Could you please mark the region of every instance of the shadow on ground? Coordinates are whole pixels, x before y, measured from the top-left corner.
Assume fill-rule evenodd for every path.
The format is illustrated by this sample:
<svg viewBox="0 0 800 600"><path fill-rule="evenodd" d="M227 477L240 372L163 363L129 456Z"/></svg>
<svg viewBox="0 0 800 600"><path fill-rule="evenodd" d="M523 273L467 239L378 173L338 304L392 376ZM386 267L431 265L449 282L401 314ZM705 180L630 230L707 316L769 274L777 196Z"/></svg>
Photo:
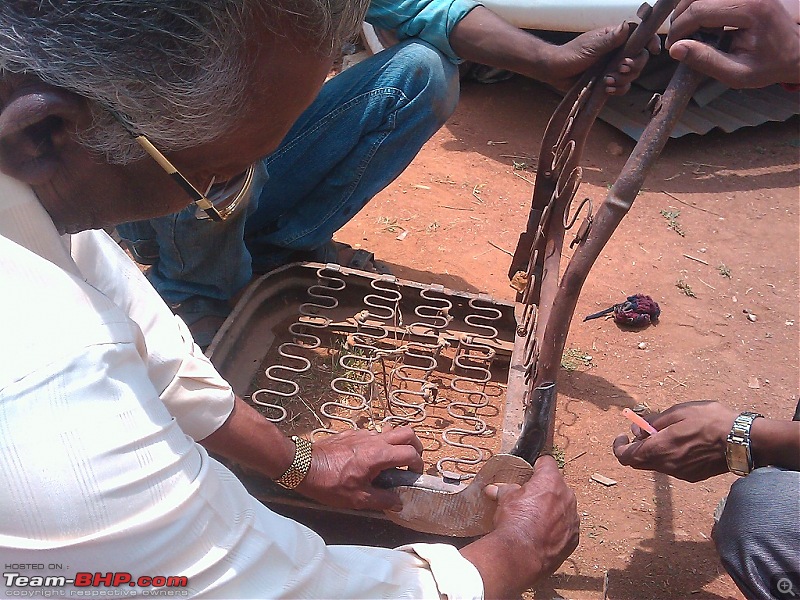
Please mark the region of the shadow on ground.
<svg viewBox="0 0 800 600"><path fill-rule="evenodd" d="M724 572L717 556L713 541L680 541L676 539L673 523L673 510L672 493L668 476L656 473L654 477L656 523L653 538L642 540L635 550L625 569L611 569L607 571L607 581L604 581L606 572L601 568L598 575L581 575L557 574L539 586L533 596L537 599L550 599L570 596L576 592L587 591L606 592L602 597L617 600L671 599L682 600L689 598L700 600L725 599L729 598L702 589ZM698 515L699 520L711 522L713 515ZM679 573L679 587L675 587L672 581Z"/></svg>

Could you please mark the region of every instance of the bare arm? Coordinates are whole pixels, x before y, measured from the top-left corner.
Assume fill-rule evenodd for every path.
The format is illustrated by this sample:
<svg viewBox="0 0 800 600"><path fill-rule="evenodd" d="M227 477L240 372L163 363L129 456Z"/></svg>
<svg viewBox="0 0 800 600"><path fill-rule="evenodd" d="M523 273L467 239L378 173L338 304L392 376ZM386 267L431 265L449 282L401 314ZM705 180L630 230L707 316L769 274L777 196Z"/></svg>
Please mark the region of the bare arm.
<svg viewBox="0 0 800 600"><path fill-rule="evenodd" d="M757 418L753 423L751 429L751 454L756 467L771 465L787 469L800 471L800 421L782 421L764 418Z"/></svg>
<svg viewBox="0 0 800 600"><path fill-rule="evenodd" d="M381 433L365 431L350 431L323 439L313 445L311 469L296 491L330 506L381 510L396 507L400 504L399 496L394 492L372 486L372 481L383 469L406 466L415 471L422 471L422 444L409 427L394 428L388 427ZM273 479L280 477L292 462L295 451L294 443L273 424L265 419L254 409L237 397L231 415L219 429L200 442L207 450L225 457Z"/></svg>
<svg viewBox="0 0 800 600"><path fill-rule="evenodd" d="M616 28L610 27L588 32L561 46L554 45L510 24L485 7L477 6L461 19L452 30L449 40L454 51L464 59L508 70L551 84L560 89L567 89L574 80L601 57L626 42L628 29L624 24ZM633 60L628 59L616 73L609 73L606 82L608 93L625 93L648 59L646 51L640 56ZM650 53L657 53L661 45L655 37L649 47Z"/></svg>

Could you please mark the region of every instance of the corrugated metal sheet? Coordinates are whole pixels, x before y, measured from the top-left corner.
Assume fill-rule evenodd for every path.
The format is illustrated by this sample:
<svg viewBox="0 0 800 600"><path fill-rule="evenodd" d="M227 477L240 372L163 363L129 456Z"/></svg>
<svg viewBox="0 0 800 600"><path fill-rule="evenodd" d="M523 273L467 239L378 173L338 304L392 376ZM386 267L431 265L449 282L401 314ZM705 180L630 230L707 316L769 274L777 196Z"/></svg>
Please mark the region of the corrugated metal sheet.
<svg viewBox="0 0 800 600"><path fill-rule="evenodd" d="M698 91L671 134L674 139L692 133L702 135L718 127L727 133L743 127L755 126L770 121L784 121L800 112L800 93L787 91L778 85L756 90L720 90L718 82L712 82L713 89L708 93L705 87ZM637 141L649 120L647 106L654 92L635 85L626 96L610 98L599 117Z"/></svg>

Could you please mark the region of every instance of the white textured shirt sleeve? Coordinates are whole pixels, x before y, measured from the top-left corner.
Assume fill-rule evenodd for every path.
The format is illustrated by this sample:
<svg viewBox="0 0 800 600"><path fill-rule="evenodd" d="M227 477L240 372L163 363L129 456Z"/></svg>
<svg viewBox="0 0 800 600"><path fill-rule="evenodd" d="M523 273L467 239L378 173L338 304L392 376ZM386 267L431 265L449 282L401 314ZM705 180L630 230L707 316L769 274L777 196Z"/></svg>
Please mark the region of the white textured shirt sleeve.
<svg viewBox="0 0 800 600"><path fill-rule="evenodd" d="M455 547L442 544L428 544L419 543L399 547L398 550L414 553L426 562L436 582L440 596L449 600L464 599L483 599L483 584L482 579L476 567L469 561L463 557Z"/></svg>
<svg viewBox="0 0 800 600"><path fill-rule="evenodd" d="M182 321L173 314L138 268L105 232L94 230L72 235L72 255L82 274L93 287L99 289L136 322L142 331L144 344L141 350L151 379L168 410L176 419L183 430L195 440L201 440L217 430L225 421L233 409L234 395L230 386L220 375L194 342L188 329Z"/></svg>

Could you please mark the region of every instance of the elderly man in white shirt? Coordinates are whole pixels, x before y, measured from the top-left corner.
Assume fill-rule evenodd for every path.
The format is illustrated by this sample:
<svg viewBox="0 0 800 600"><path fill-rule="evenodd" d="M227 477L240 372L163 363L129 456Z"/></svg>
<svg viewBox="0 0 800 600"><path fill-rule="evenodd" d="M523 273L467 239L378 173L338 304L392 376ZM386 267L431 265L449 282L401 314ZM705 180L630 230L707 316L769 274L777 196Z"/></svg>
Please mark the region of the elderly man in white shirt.
<svg viewBox="0 0 800 600"><path fill-rule="evenodd" d="M364 8L348 1L186 0L23 0L0 3L0 273L4 342L0 350L0 558L7 568L0 585L12 596L23 586L49 585L31 576L70 576L76 572L127 573L134 577L184 577L188 594L229 598L316 597L508 597L553 572L577 545L578 525L575 501L550 457L541 459L526 486L489 486L487 494L498 501L496 530L460 550L446 545L416 544L396 550L327 545L311 530L273 513L252 498L230 472L206 453L207 447L333 506L391 508L399 501L394 493L371 486L376 473L392 465L420 469L420 442L409 428L334 436L311 447L293 443L239 399L194 344L184 324L174 317L137 269L101 229L120 222L173 213L193 200L212 214L215 208L201 192L211 180L228 181L276 147L294 120L314 98L331 64L330 50L359 23ZM125 595L148 593L147 585L127 587ZM119 595L102 585L91 592Z"/></svg>

